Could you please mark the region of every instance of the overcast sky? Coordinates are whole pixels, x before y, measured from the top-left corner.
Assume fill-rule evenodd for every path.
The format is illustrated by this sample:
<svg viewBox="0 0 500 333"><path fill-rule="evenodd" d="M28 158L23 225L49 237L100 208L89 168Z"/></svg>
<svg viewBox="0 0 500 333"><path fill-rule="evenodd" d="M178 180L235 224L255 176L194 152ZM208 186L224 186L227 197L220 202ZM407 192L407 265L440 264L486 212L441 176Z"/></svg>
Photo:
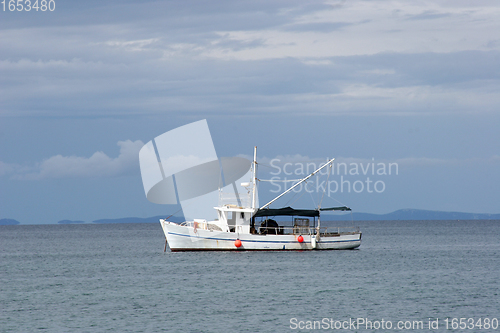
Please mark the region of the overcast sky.
<svg viewBox="0 0 500 333"><path fill-rule="evenodd" d="M385 213L404 208L500 214L500 34L500 2L460 0L440 1L364 1L344 0L322 1L55 1L55 11L0 11L0 218L13 218L24 224L53 223L64 219L90 221L103 218L144 217L175 213L177 206L154 205L146 200L139 170L138 153L142 145L164 132L206 118L218 156L252 156L253 146L258 145L263 175L276 176L278 164L318 162L332 156L352 167L396 163L399 173L371 175L371 180L384 182L384 192L338 191L330 196L358 212ZM349 172L343 180L365 182L368 174ZM262 200L273 197L268 184L259 193ZM342 181L339 174L329 180Z"/></svg>

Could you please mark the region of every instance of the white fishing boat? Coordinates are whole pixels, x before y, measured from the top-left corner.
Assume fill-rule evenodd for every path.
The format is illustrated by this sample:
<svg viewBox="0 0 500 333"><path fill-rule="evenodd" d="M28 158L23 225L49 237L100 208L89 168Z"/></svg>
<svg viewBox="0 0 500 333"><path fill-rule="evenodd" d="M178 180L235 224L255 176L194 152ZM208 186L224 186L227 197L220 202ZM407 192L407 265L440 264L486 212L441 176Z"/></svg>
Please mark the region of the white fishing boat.
<svg viewBox="0 0 500 333"><path fill-rule="evenodd" d="M321 226L320 212L325 211L350 211L349 207L341 207L306 209L295 209L288 207L273 209L268 207L275 201L332 163L332 159L306 177L300 180L287 190L266 204L260 207L256 207L257 184L257 173L256 148L255 146L251 182L240 184L248 189L247 193L238 197L238 202L224 202L223 197L215 208L218 218L213 220L198 219L177 223L163 219L159 219L166 238L165 250L168 245L172 251L211 251L220 250L224 251L287 250L329 250L352 249L359 247L361 243L361 233L358 227L343 227ZM289 216L292 220L287 226L277 216Z"/></svg>

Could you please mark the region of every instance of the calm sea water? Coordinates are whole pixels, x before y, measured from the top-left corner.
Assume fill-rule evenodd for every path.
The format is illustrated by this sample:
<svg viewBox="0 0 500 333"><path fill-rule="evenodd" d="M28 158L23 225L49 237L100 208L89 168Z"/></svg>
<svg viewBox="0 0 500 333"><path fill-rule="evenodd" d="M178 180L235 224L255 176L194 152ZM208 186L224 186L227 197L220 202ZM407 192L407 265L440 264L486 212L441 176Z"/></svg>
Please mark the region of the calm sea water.
<svg viewBox="0 0 500 333"><path fill-rule="evenodd" d="M397 331L396 326L400 320L412 332L500 332L500 328L451 329L451 318L474 318L476 324L479 319L500 317L500 221L386 221L359 223L363 232L363 242L360 250L315 252L215 252L181 253L163 252L164 238L159 224L77 225L0 226L0 332L7 332L240 332L283 332L304 331L316 322L317 331L330 330L343 323L346 332L374 332ZM370 321L374 326L347 327L346 323L359 318ZM392 331L375 326L383 321L392 323ZM429 319L438 321L438 328L429 329ZM408 327L413 321L423 323L424 327ZM445 318L450 318L447 330Z"/></svg>

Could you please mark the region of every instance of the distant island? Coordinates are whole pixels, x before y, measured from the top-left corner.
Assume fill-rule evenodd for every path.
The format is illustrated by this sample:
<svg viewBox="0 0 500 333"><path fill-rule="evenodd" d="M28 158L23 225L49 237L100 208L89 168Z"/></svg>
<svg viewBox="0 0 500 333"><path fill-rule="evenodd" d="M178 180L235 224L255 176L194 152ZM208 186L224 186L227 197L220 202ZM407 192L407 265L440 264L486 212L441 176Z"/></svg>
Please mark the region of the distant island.
<svg viewBox="0 0 500 333"><path fill-rule="evenodd" d="M500 220L500 214L480 214L474 213L452 212L435 211L414 209L401 209L399 210L385 214L357 213L352 213L352 219L360 221L391 220ZM351 213L339 215L322 214L330 220L346 220L346 216L350 221L351 217Z"/></svg>
<svg viewBox="0 0 500 333"><path fill-rule="evenodd" d="M56 223L61 224L82 224L86 222L84 221L80 221L76 220L78 221L68 220L62 220Z"/></svg>
<svg viewBox="0 0 500 333"><path fill-rule="evenodd" d="M131 217L120 218L114 219L102 219L93 221L93 223L100 224L121 223L159 223L159 219L168 217L168 215L164 215L166 216L157 216L145 218ZM180 217L173 216L169 218L169 221L176 222L180 222L184 221L184 218Z"/></svg>
<svg viewBox="0 0 500 333"><path fill-rule="evenodd" d="M21 223L18 221L17 220L4 218L5 219L0 219L0 225L17 225Z"/></svg>
<svg viewBox="0 0 500 333"><path fill-rule="evenodd" d="M500 214L487 214L456 212L449 212L425 210L413 209L402 209L386 214L356 213L349 213L335 214L322 213L322 220L339 221L351 220L351 218L355 221L406 220L496 220L500 220ZM167 218L168 215L142 218L136 217L129 217L110 219L103 219L95 220L90 223L84 221L64 220L57 222L57 224L105 224L128 223L159 223L159 218ZM18 225L21 224L18 220L4 218L0 220L0 225ZM179 223L184 221L183 216L172 216L167 219L170 221Z"/></svg>
<svg viewBox="0 0 500 333"><path fill-rule="evenodd" d="M352 219L360 221L394 220L500 220L500 214L480 214L472 213L450 212L410 209L402 209L386 214L356 213L352 213ZM118 223L159 223L159 218L165 218L168 216L153 216L155 217L143 218L131 217L112 219L102 219L93 221L93 223L101 224ZM346 220L351 220L351 214L347 213L336 215L323 213L322 216L324 219L337 221ZM183 222L185 218L177 216L172 216L167 220L174 222Z"/></svg>

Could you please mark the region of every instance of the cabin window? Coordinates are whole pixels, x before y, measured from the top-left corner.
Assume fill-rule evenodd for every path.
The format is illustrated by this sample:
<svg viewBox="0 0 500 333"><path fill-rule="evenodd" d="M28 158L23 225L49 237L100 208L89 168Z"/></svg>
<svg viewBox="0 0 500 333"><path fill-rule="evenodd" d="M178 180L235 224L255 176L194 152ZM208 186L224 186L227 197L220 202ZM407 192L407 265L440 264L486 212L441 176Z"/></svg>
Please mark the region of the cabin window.
<svg viewBox="0 0 500 333"><path fill-rule="evenodd" d="M244 219L244 214L242 211L240 214L240 217L243 221Z"/></svg>

